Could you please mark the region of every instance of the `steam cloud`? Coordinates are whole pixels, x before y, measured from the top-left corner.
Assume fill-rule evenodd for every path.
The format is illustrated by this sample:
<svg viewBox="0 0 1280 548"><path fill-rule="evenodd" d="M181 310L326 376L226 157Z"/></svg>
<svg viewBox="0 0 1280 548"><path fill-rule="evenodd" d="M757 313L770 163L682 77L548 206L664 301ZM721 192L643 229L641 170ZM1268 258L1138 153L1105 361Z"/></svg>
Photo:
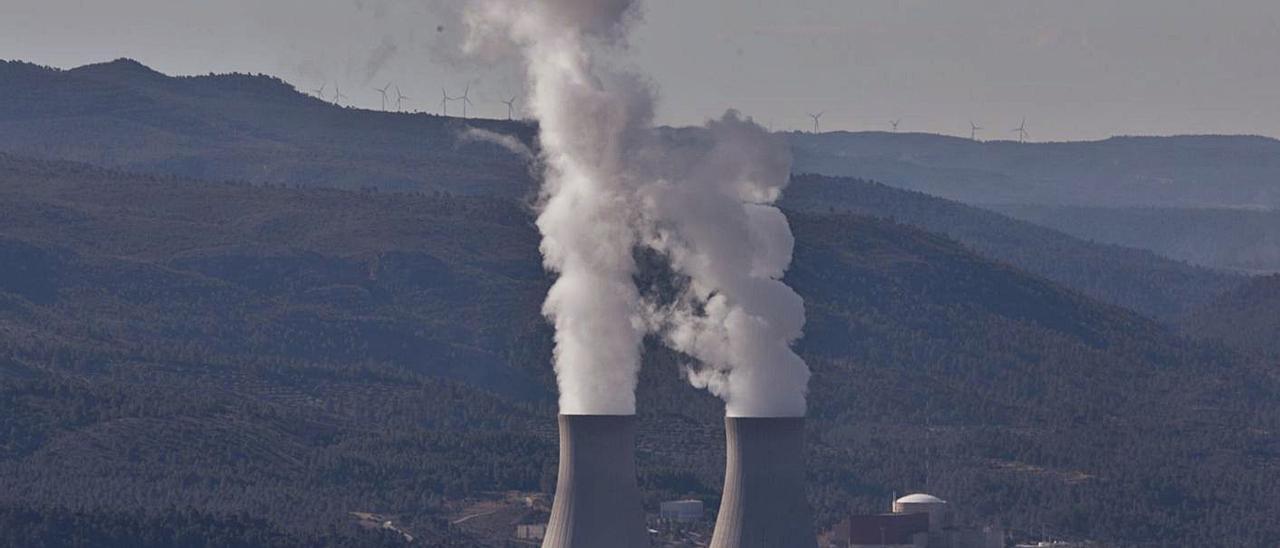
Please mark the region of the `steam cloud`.
<svg viewBox="0 0 1280 548"><path fill-rule="evenodd" d="M703 366L688 369L690 381L725 399L729 416L803 417L809 370L790 345L801 336L804 322L803 300L780 280L791 262L794 239L784 214L774 205L789 179L791 157L785 144L756 124L732 111L706 125L711 144L670 149L663 164L675 172L643 187L640 194L647 223L644 244L668 257L672 270L689 280L675 303L653 311L668 346L696 358ZM695 157L682 159L678 149Z"/></svg>
<svg viewBox="0 0 1280 548"><path fill-rule="evenodd" d="M478 128L468 127L458 135L461 142L482 142L495 144L520 157L527 160L532 160L536 159L533 151L515 136Z"/></svg>
<svg viewBox="0 0 1280 548"><path fill-rule="evenodd" d="M785 144L731 110L692 139L658 133L653 127L654 92L643 77L611 65L608 54L625 46L628 25L638 17L638 0L472 0L463 15L469 32L465 50L472 56L494 58L518 51L527 71L531 111L539 122L544 181L538 225L545 267L559 274L542 308L555 325L555 359L562 414L633 414L642 340L650 332L699 363L686 369L691 382L724 398L730 416L802 416L809 370L790 347L802 332L804 316L802 299L780 281L791 259L793 238L784 215L773 204L788 181L791 160ZM649 302L636 289L634 250L647 248L661 254L684 283L673 302Z"/></svg>

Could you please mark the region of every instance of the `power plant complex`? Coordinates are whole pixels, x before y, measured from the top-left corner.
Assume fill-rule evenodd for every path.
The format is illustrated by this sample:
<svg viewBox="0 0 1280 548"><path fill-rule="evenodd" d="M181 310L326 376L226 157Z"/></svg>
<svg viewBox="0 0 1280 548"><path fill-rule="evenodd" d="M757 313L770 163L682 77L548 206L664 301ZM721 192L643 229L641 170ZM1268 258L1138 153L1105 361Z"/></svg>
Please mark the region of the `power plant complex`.
<svg viewBox="0 0 1280 548"><path fill-rule="evenodd" d="M838 523L826 536L823 548L1004 548L1006 541L1004 529L998 526L964 526L956 523L953 510L948 502L932 495L921 493L914 493L895 499L889 513L862 515L850 515Z"/></svg>
<svg viewBox="0 0 1280 548"><path fill-rule="evenodd" d="M650 546L636 475L634 452L635 417L615 415L559 415L560 445L557 487L542 548L637 548ZM804 444L804 418L727 418L725 422L727 453L724 493L710 546L717 548L817 548L817 544L805 491Z"/></svg>
<svg viewBox="0 0 1280 548"><path fill-rule="evenodd" d="M710 538L704 537L703 504L700 500L663 501L655 521L647 522L637 481L635 454L635 415L563 415L558 416L560 448L556 489L547 521L518 525L516 537L526 542L541 539L543 548L643 548L651 546L705 546L713 548L999 548L1006 546L1006 531L998 525L967 526L957 523L952 505L932 495L917 493L894 499L889 513L848 515L819 537L814 530L812 513L806 497L804 417L725 417L726 460L722 498Z"/></svg>

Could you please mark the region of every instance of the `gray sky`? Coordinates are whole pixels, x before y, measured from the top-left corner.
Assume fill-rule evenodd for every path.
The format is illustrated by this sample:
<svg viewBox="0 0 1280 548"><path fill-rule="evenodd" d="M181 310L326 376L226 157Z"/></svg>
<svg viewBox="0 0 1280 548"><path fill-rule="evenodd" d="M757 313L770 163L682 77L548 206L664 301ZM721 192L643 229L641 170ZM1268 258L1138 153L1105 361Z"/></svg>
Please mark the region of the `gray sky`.
<svg viewBox="0 0 1280 548"><path fill-rule="evenodd" d="M901 129L967 135L970 118L988 129L982 136L1007 138L1024 115L1034 140L1090 139L1117 134L1243 133L1280 135L1280 0L648 0L644 23L633 33L631 62L651 75L661 90L660 122L675 124L697 123L733 106L778 129L810 128L807 112L825 111L822 129L888 129L888 119L903 118ZM414 108L437 111L442 84L453 93L472 81L476 114L506 116L499 97L519 92L519 80L510 69L451 66L437 51L462 35L437 7L458 5L461 0L0 0L0 57L65 67L129 56L167 73L262 72L277 75L304 89L337 82L356 104L377 108L380 99L370 88L394 80L413 100Z"/></svg>

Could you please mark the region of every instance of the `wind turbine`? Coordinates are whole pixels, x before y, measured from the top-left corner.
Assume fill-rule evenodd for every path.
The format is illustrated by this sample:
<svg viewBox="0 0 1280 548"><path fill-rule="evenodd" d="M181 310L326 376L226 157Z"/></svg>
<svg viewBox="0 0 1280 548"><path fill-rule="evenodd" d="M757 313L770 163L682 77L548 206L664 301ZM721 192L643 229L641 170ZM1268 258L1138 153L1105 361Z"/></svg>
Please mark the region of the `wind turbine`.
<svg viewBox="0 0 1280 548"><path fill-rule="evenodd" d="M467 119L467 106L473 103L469 100L469 92L470 84L467 85L462 96L454 99L461 99L463 103L463 119Z"/></svg>
<svg viewBox="0 0 1280 548"><path fill-rule="evenodd" d="M323 83L320 87L312 90L316 97L324 101L324 90L328 83Z"/></svg>
<svg viewBox="0 0 1280 548"><path fill-rule="evenodd" d="M345 95L340 92L340 87L335 83L335 87L334 104L341 106L342 99L349 99L349 97Z"/></svg>
<svg viewBox="0 0 1280 548"><path fill-rule="evenodd" d="M985 128L977 126L971 119L970 123L971 127L970 139L976 141L976 136L977 132Z"/></svg>
<svg viewBox="0 0 1280 548"><path fill-rule="evenodd" d="M901 119L894 119L889 122L892 128L892 132L897 132Z"/></svg>
<svg viewBox="0 0 1280 548"><path fill-rule="evenodd" d="M388 81L388 84L382 88L372 88L380 93L381 97L382 110L385 111L387 104L387 92L390 87L391 89L392 83Z"/></svg>
<svg viewBox="0 0 1280 548"><path fill-rule="evenodd" d="M397 112L402 111L402 101L406 99L411 99L411 97L405 96L398 86L395 86L396 94L396 100Z"/></svg>
<svg viewBox="0 0 1280 548"><path fill-rule="evenodd" d="M513 95L509 100L500 101L508 106L508 121L513 119L514 104L518 96Z"/></svg>
<svg viewBox="0 0 1280 548"><path fill-rule="evenodd" d="M807 114L813 119L813 133L819 133L819 120L821 116L826 112L821 110L820 112L816 114L811 113Z"/></svg>
<svg viewBox="0 0 1280 548"><path fill-rule="evenodd" d="M1028 134L1025 127L1026 121L1024 116L1019 127L1010 130L1019 134L1019 143L1024 143L1026 138Z"/></svg>
<svg viewBox="0 0 1280 548"><path fill-rule="evenodd" d="M453 99L447 95L447 91L442 87L441 89L442 93L441 112L442 116L447 116L447 107L448 101Z"/></svg>

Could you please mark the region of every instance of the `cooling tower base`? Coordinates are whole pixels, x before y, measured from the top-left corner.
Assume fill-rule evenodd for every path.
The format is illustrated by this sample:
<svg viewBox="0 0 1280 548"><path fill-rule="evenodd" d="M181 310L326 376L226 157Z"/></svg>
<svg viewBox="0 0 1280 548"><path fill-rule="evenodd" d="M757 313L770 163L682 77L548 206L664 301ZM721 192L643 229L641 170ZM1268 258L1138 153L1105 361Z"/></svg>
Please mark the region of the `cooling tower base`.
<svg viewBox="0 0 1280 548"><path fill-rule="evenodd" d="M757 418L727 417L726 422L727 462L724 489L710 548L816 548L817 544L812 525L811 511L805 495L804 438L804 418Z"/></svg>
<svg viewBox="0 0 1280 548"><path fill-rule="evenodd" d="M634 456L635 416L599 415L559 415L560 447L557 486L550 519L542 545L543 548L647 548L649 543L636 476Z"/></svg>

